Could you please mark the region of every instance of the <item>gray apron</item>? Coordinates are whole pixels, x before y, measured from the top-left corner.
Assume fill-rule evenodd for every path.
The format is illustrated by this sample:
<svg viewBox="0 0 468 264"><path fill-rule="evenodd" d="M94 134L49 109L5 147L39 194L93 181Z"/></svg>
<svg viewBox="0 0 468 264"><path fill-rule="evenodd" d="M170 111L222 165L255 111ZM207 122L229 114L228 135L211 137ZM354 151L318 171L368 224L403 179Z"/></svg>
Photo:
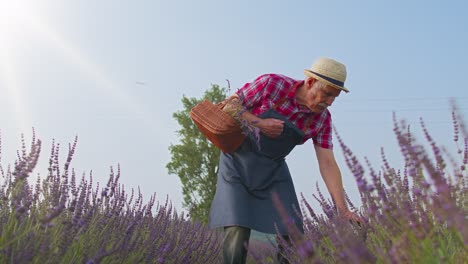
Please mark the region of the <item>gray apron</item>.
<svg viewBox="0 0 468 264"><path fill-rule="evenodd" d="M239 148L233 153L221 153L216 192L212 204L209 219L209 227L214 228L228 226L242 226L266 233L287 235L288 231L282 220L281 216L272 199L272 192L277 194L288 215L288 219L294 223L301 232L303 232L303 224L300 209L292 179L287 165L284 158L291 152L294 147L302 142L305 133L299 129L291 122L274 110L276 106L258 116L262 118L275 118L285 121L282 134L276 138L269 138L261 133L260 140L260 149L254 139L247 138Z"/></svg>

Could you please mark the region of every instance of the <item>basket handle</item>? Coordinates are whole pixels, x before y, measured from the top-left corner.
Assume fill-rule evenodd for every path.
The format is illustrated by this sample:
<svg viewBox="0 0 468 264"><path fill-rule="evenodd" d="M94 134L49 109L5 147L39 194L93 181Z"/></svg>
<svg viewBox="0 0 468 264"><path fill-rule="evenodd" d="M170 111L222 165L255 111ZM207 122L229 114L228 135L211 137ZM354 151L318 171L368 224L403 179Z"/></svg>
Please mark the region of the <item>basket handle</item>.
<svg viewBox="0 0 468 264"><path fill-rule="evenodd" d="M232 96L229 97L222 101L216 104L216 106L217 106L221 109L223 109L227 103L228 103L234 99L238 97Z"/></svg>

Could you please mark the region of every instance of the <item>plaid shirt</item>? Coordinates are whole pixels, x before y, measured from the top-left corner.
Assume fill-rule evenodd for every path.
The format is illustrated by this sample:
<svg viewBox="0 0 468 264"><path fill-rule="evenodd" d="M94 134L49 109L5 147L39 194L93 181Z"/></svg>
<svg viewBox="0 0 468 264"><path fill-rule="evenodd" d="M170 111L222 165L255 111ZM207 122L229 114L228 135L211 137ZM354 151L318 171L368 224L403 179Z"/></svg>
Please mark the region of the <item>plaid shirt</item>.
<svg viewBox="0 0 468 264"><path fill-rule="evenodd" d="M310 138L312 138L314 144L323 148L332 149L332 125L331 114L327 109L319 113L312 113L309 109L299 105L296 101L295 96L295 89L286 94L295 83L304 81L298 81L286 76L277 74L264 74L255 79L252 83L247 83L236 92L243 99L242 104L253 114L257 116L273 107L278 101L287 96L286 100L276 108L277 112L285 117L299 128L305 132L305 136L302 144ZM306 130L303 129L305 125L306 121L310 116L312 119L309 126Z"/></svg>

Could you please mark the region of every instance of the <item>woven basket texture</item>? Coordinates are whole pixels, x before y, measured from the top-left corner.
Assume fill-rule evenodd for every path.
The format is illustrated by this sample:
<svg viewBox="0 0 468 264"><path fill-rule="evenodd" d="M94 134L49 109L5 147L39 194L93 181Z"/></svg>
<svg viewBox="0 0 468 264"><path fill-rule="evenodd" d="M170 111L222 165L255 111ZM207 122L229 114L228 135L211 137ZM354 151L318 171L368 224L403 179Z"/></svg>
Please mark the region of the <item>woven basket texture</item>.
<svg viewBox="0 0 468 264"><path fill-rule="evenodd" d="M236 120L223 110L225 103L214 104L207 100L204 100L191 109L190 116L202 134L222 151L226 153L230 153L236 150L241 145L245 138L245 136L242 132L242 130Z"/></svg>

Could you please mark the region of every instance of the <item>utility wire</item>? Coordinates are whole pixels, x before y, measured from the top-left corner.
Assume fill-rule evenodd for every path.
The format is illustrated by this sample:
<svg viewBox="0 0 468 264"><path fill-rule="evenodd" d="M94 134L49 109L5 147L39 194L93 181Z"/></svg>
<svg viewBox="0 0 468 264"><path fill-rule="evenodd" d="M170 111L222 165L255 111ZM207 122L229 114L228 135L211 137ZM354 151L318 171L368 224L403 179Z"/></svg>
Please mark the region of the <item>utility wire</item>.
<svg viewBox="0 0 468 264"><path fill-rule="evenodd" d="M354 113L361 113L366 112L370 113L383 112L390 112L388 113L396 112L394 113L403 112L412 112L410 111L419 112L423 112L421 111L428 112L440 112L444 111L449 113L452 112L452 109L444 108L446 109L436 108L415 108L391 109L349 109L343 108L345 109L340 109L337 111L343 111L347 113L353 112ZM456 108L456 110L468 110L468 108Z"/></svg>
<svg viewBox="0 0 468 264"><path fill-rule="evenodd" d="M461 100L468 100L468 97L460 97L455 96L451 97L399 97L401 98L396 97L388 98L389 97L383 98L376 98L378 97L370 98L372 97L366 98L363 97L359 98L352 98L348 99L348 98L340 100L340 102L344 102L349 103L347 102L366 101L396 101L400 102L405 101L438 101L442 100L448 102L452 101L450 100L455 100L455 102L457 102Z"/></svg>

